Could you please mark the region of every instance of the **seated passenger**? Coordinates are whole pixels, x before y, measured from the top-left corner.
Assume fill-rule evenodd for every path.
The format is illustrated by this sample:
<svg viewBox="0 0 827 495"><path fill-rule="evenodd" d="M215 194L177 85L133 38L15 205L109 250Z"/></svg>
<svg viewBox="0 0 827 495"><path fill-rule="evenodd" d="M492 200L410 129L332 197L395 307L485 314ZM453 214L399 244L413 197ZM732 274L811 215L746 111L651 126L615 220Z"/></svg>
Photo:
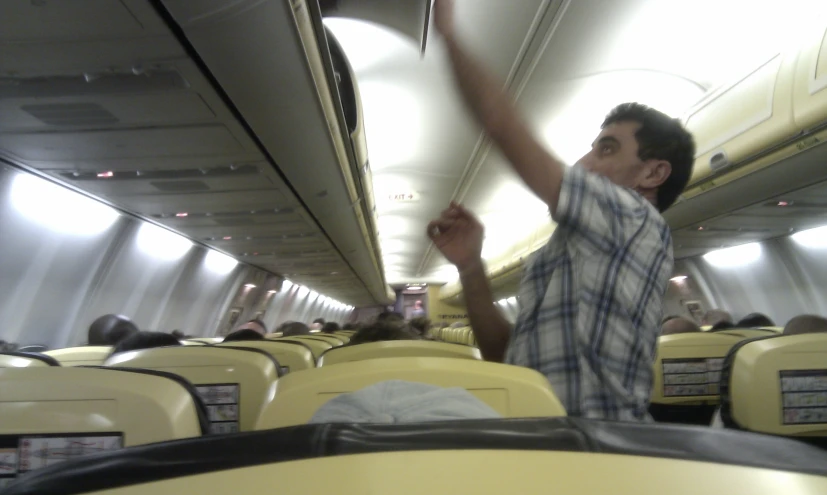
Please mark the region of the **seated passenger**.
<svg viewBox="0 0 827 495"><path fill-rule="evenodd" d="M310 335L310 328L305 324L301 322L290 321L284 323L277 328L277 333L282 333L282 337L287 337L303 335Z"/></svg>
<svg viewBox="0 0 827 495"><path fill-rule="evenodd" d="M245 328L246 329L237 330L229 334L224 338L223 342L242 341L260 340L264 340L264 336L260 333L253 329Z"/></svg>
<svg viewBox="0 0 827 495"><path fill-rule="evenodd" d="M404 316L398 312L384 311L376 316L376 321L380 321L395 322L400 323L405 321Z"/></svg>
<svg viewBox="0 0 827 495"><path fill-rule="evenodd" d="M313 321L309 328L311 329L309 330L321 330L324 325L326 322L324 318L317 318L313 320Z"/></svg>
<svg viewBox="0 0 827 495"><path fill-rule="evenodd" d="M354 330L359 330L360 326L356 323L348 322L350 323L345 323L342 328L344 330L349 330L347 331Z"/></svg>
<svg viewBox="0 0 827 495"><path fill-rule="evenodd" d="M724 322L731 324L734 322L730 313L721 309L711 309L704 314L702 318L701 325L706 326L714 327L718 324Z"/></svg>
<svg viewBox="0 0 827 495"><path fill-rule="evenodd" d="M184 334L184 333L179 330L176 329L169 333L175 337L180 340L183 340L192 338L192 336Z"/></svg>
<svg viewBox="0 0 827 495"><path fill-rule="evenodd" d="M138 331L125 338L116 344L111 352L110 356L118 353L137 350L171 346L181 346L180 342L173 335L162 332Z"/></svg>
<svg viewBox="0 0 827 495"><path fill-rule="evenodd" d="M684 333L701 332L700 327L694 322L682 317L678 317L669 320L661 326L661 336Z"/></svg>
<svg viewBox="0 0 827 495"><path fill-rule="evenodd" d="M424 317L420 317L411 319L409 323L410 328L416 332L421 336L425 336L427 332L430 327L430 320Z"/></svg>
<svg viewBox="0 0 827 495"><path fill-rule="evenodd" d="M322 327L322 332L325 333L333 333L338 331L341 329L338 323L334 322L326 322Z"/></svg>
<svg viewBox="0 0 827 495"><path fill-rule="evenodd" d="M0 352L15 352L18 348L18 344L7 342L3 340L0 340Z"/></svg>
<svg viewBox="0 0 827 495"><path fill-rule="evenodd" d="M328 401L316 411L309 423L377 423L386 424L468 419L496 419L502 416L462 387L445 388L423 383L392 380L374 384L355 392L342 394Z"/></svg>
<svg viewBox="0 0 827 495"><path fill-rule="evenodd" d="M258 319L253 319L240 326L234 331L246 330L247 329L252 330L260 334L262 337L268 333L266 325L262 320Z"/></svg>
<svg viewBox="0 0 827 495"><path fill-rule="evenodd" d="M421 300L415 300L414 307L411 313L412 318L416 318L425 317L427 313L424 308Z"/></svg>
<svg viewBox="0 0 827 495"><path fill-rule="evenodd" d="M816 315L800 315L791 319L784 328L783 333L785 335L798 335L803 334L827 332L827 319Z"/></svg>
<svg viewBox="0 0 827 495"><path fill-rule="evenodd" d="M759 313L752 313L739 320L736 324L736 328L745 328L768 327L774 326L774 322L770 318L763 314Z"/></svg>
<svg viewBox="0 0 827 495"><path fill-rule="evenodd" d="M139 332L138 327L126 316L111 314L106 314L96 319L90 326L88 332L88 345L97 346L109 346L114 345L133 334Z"/></svg>
<svg viewBox="0 0 827 495"><path fill-rule="evenodd" d="M352 336L348 345L355 345L372 342L400 340L421 340L419 336L407 326L402 324L385 321L378 321L359 330Z"/></svg>
<svg viewBox="0 0 827 495"><path fill-rule="evenodd" d="M729 329L736 328L735 324L729 321L720 321L712 326L710 329L711 332L727 330Z"/></svg>

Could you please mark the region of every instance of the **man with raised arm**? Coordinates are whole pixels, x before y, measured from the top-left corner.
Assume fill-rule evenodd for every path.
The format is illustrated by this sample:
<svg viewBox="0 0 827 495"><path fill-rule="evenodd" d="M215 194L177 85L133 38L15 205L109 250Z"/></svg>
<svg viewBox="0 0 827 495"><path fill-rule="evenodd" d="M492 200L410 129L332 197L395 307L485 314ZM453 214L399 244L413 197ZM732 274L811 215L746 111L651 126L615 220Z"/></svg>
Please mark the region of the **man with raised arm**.
<svg viewBox="0 0 827 495"><path fill-rule="evenodd" d="M444 38L456 81L467 107L524 182L546 204L558 226L548 244L527 264L519 292L520 313L513 328L496 308L481 257L483 226L468 210L453 202L428 227L428 235L446 258L457 267L476 340L485 359L533 368L546 376L569 415L628 421L645 421L653 379L652 368L662 313L662 300L674 265L670 231L660 213L673 204L690 179L694 153L693 139L680 122L644 105L625 103L611 111L587 154L573 167L567 167L539 143L499 83L464 50L454 33L452 0L437 0L434 9L434 24Z"/></svg>

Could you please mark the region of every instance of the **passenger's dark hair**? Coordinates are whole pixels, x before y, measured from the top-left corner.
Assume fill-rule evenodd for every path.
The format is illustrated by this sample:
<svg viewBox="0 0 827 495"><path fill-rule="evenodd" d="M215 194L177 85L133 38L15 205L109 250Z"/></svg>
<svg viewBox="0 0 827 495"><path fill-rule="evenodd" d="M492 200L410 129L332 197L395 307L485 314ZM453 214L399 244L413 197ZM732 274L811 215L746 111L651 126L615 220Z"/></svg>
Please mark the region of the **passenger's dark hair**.
<svg viewBox="0 0 827 495"><path fill-rule="evenodd" d="M345 323L342 328L344 330L357 330L359 329L359 325L356 323Z"/></svg>
<svg viewBox="0 0 827 495"><path fill-rule="evenodd" d="M783 334L788 335L799 335L803 334L827 332L827 319L821 316L805 314L797 316L788 321L783 330Z"/></svg>
<svg viewBox="0 0 827 495"><path fill-rule="evenodd" d="M736 325L729 321L720 321L711 327L709 331L713 332L736 328Z"/></svg>
<svg viewBox="0 0 827 495"><path fill-rule="evenodd" d="M301 322L290 321L284 323L278 327L277 332L281 332L285 338L286 337L300 335L309 335L310 331L309 327L305 324Z"/></svg>
<svg viewBox="0 0 827 495"><path fill-rule="evenodd" d="M769 327L774 326L774 322L770 318L763 314L759 313L751 313L744 317L735 324L737 328Z"/></svg>
<svg viewBox="0 0 827 495"><path fill-rule="evenodd" d="M248 321L245 324L253 323L262 327L263 328L265 333L267 333L267 325L260 319L255 318Z"/></svg>
<svg viewBox="0 0 827 495"><path fill-rule="evenodd" d="M637 103L625 103L616 107L608 114L601 127L604 128L614 123L623 122L636 122L642 125L635 135L639 147L638 154L641 160L655 159L668 161L671 166L671 173L664 183L658 187L656 208L662 212L672 206L686 186L691 176L694 162L695 146L693 137L683 126L680 121L645 105Z"/></svg>
<svg viewBox="0 0 827 495"><path fill-rule="evenodd" d="M181 345L179 341L175 337L170 334L162 332L138 331L123 339L115 345L110 355L112 355L123 352L160 347L173 346L177 346Z"/></svg>
<svg viewBox="0 0 827 495"><path fill-rule="evenodd" d="M315 318L312 323L315 324L317 324L324 325L326 322L324 318Z"/></svg>
<svg viewBox="0 0 827 495"><path fill-rule="evenodd" d="M265 338L261 333L251 329L241 329L243 330L238 330L229 334L224 338L223 342L239 341L262 340Z"/></svg>
<svg viewBox="0 0 827 495"><path fill-rule="evenodd" d="M88 345L94 345L105 346L114 345L126 338L138 332L139 328L128 318L122 315L106 314L96 319L90 326L88 332Z"/></svg>
<svg viewBox="0 0 827 495"><path fill-rule="evenodd" d="M336 322L330 322L330 321L325 323L321 329L323 333L333 333L338 331L341 329L338 323Z"/></svg>
<svg viewBox="0 0 827 495"><path fill-rule="evenodd" d="M410 320L409 324L412 330L416 331L420 335L425 335L429 328L431 323L430 320L425 317L418 317Z"/></svg>
<svg viewBox="0 0 827 495"><path fill-rule="evenodd" d="M377 321L372 324L361 329L352 336L348 345L355 345L372 342L400 340L420 340L420 337L406 325L388 321Z"/></svg>
<svg viewBox="0 0 827 495"><path fill-rule="evenodd" d="M397 312L383 311L376 317L376 321L403 322L405 319L403 315Z"/></svg>

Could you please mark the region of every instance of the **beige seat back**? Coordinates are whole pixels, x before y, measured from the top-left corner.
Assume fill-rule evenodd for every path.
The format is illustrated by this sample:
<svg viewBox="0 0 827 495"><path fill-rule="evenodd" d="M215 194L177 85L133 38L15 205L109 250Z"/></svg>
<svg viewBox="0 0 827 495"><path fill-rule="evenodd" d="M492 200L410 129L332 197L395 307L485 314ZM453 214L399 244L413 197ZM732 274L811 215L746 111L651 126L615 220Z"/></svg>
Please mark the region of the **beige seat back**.
<svg viewBox="0 0 827 495"><path fill-rule="evenodd" d="M265 340L239 341L233 341L216 345L224 347L228 346L233 347L245 347L263 350L275 358L278 362L281 368L279 375L283 376L291 372L301 371L315 367L315 359L309 347L300 342L281 340L277 341L264 339Z"/></svg>
<svg viewBox="0 0 827 495"><path fill-rule="evenodd" d="M211 433L223 433L251 430L263 406L273 395L272 389L278 376L277 364L273 358L265 352L258 349L223 346L182 346L178 347L167 347L120 353L109 358L105 364L111 366L159 370L177 374L189 380L197 389L208 409Z"/></svg>
<svg viewBox="0 0 827 495"><path fill-rule="evenodd" d="M408 358L376 359L349 362L333 366L327 366L287 376L279 380L275 399L266 406L255 429L269 429L306 423L325 402L340 394L355 391L376 383L389 380L404 380L446 387L463 387L505 417L524 417L565 416L565 410L553 392L546 377L535 371L527 368L467 359L431 358L406 357Z"/></svg>
<svg viewBox="0 0 827 495"><path fill-rule="evenodd" d="M192 341L201 342L205 344L215 344L223 342L224 337L194 337L187 339Z"/></svg>
<svg viewBox="0 0 827 495"><path fill-rule="evenodd" d="M657 354L653 369L654 373L654 381L651 398L652 404L719 404L719 392L720 370L727 352L744 337L720 332L695 332L663 336L658 339Z"/></svg>
<svg viewBox="0 0 827 495"><path fill-rule="evenodd" d="M100 368L54 367L0 368L0 479L9 480L20 474L82 455L129 446L200 436L207 426L205 413L192 387L180 378L159 373L148 373Z"/></svg>
<svg viewBox="0 0 827 495"><path fill-rule="evenodd" d="M715 333L738 336L744 338L749 338L764 337L768 336L777 335L777 332L767 329L742 329L732 328L734 329L729 329L718 332L713 332Z"/></svg>
<svg viewBox="0 0 827 495"><path fill-rule="evenodd" d="M54 358L63 366L98 366L102 365L112 351L112 346L81 346L75 347L59 349L43 352L45 354Z"/></svg>
<svg viewBox="0 0 827 495"><path fill-rule="evenodd" d="M311 351L313 353L314 359L318 360L326 350L333 348L333 345L328 342L321 340L308 338L294 337L283 337L278 339L274 339L278 342L283 341L290 341L302 343L308 347Z"/></svg>
<svg viewBox="0 0 827 495"><path fill-rule="evenodd" d="M478 349L466 346L442 342L409 340L400 340L398 341L385 341L346 346L328 350L321 356L318 366L325 366L369 359L408 357L439 357L463 359L482 359Z"/></svg>
<svg viewBox="0 0 827 495"><path fill-rule="evenodd" d="M0 368L18 368L39 367L60 366L60 363L52 357L43 354L35 353L7 352L2 352L0 355Z"/></svg>
<svg viewBox="0 0 827 495"><path fill-rule="evenodd" d="M321 340L329 343L335 347L343 345L345 343L343 339L337 336L332 334L322 333L313 333L306 336L297 336L297 338L311 338L315 340Z"/></svg>

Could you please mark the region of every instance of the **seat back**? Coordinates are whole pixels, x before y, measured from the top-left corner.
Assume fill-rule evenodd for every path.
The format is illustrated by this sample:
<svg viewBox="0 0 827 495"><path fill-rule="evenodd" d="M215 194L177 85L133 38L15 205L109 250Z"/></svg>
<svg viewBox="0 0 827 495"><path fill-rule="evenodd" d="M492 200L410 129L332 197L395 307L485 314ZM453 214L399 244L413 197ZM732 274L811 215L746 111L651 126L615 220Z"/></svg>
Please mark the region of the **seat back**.
<svg viewBox="0 0 827 495"><path fill-rule="evenodd" d="M158 348L120 353L109 358L105 364L109 366L158 370L177 374L189 380L197 389L208 409L211 433L223 433L251 430L263 406L273 394L272 389L278 375L278 363L268 354L262 350L245 347L223 346L183 346Z"/></svg>
<svg viewBox="0 0 827 495"><path fill-rule="evenodd" d="M777 335L778 332L768 329L738 329L734 328L716 332L721 334L738 336L744 338L752 338L770 336Z"/></svg>
<svg viewBox="0 0 827 495"><path fill-rule="evenodd" d="M315 340L321 340L330 344L335 347L343 345L345 343L344 340L339 337L332 334L320 333L313 333L306 336L296 336L302 339L307 338L311 338Z"/></svg>
<svg viewBox="0 0 827 495"><path fill-rule="evenodd" d="M722 418L726 426L769 434L800 437L819 437L822 442L827 438L827 332L796 335L783 335L745 341L728 357L723 374L725 382L722 386Z"/></svg>
<svg viewBox="0 0 827 495"><path fill-rule="evenodd" d="M342 333L335 332L327 335L331 335L342 341L343 344L348 344L350 341L350 336Z"/></svg>
<svg viewBox="0 0 827 495"><path fill-rule="evenodd" d="M224 337L193 337L186 340L201 342L205 344L214 344L223 342Z"/></svg>
<svg viewBox="0 0 827 495"><path fill-rule="evenodd" d="M112 346L80 346L47 351L43 353L54 358L63 366L100 366L106 359L112 351Z"/></svg>
<svg viewBox="0 0 827 495"><path fill-rule="evenodd" d="M184 339L180 340L181 345L188 346L198 346L211 345L201 341L192 340L188 339Z"/></svg>
<svg viewBox="0 0 827 495"><path fill-rule="evenodd" d="M658 339L657 355L654 364L654 381L651 402L655 404L717 404L719 400L719 392L720 370L724 359L731 347L744 338L742 336L720 332L697 332L662 336Z"/></svg>
<svg viewBox="0 0 827 495"><path fill-rule="evenodd" d="M299 342L307 346L311 351L313 353L314 359L318 360L323 353L327 350L333 348L333 345L328 342L322 340L298 337L283 337L274 340L278 342L287 341Z"/></svg>
<svg viewBox="0 0 827 495"><path fill-rule="evenodd" d="M47 366L22 369L12 368L0 369L0 480L8 480L26 472L82 455L129 446L200 436L206 424L205 410L194 390L180 378L162 374L100 368L64 368Z"/></svg>
<svg viewBox="0 0 827 495"><path fill-rule="evenodd" d="M0 355L0 368L14 368L37 367L60 366L60 363L53 357L38 353L12 352L2 352Z"/></svg>
<svg viewBox="0 0 827 495"><path fill-rule="evenodd" d="M346 346L325 351L319 360L318 366L325 366L369 359L409 357L438 357L464 359L482 359L479 350L471 347L442 342L409 340L400 340L396 341L385 341Z"/></svg>
<svg viewBox="0 0 827 495"><path fill-rule="evenodd" d="M527 368L467 359L406 357L402 358L356 361L318 368L301 373L291 374L279 380L274 400L265 407L255 429L268 429L307 423L322 404L342 393L352 392L376 383L391 380L403 380L430 384L445 387L463 387L505 417L565 416L566 412L552 390L546 376Z"/></svg>
<svg viewBox="0 0 827 495"><path fill-rule="evenodd" d="M215 345L223 347L244 347L258 349L265 351L276 359L281 367L279 375L283 376L291 372L301 371L315 367L315 359L309 347L300 342L279 340L281 341L266 340L242 341L234 341Z"/></svg>

